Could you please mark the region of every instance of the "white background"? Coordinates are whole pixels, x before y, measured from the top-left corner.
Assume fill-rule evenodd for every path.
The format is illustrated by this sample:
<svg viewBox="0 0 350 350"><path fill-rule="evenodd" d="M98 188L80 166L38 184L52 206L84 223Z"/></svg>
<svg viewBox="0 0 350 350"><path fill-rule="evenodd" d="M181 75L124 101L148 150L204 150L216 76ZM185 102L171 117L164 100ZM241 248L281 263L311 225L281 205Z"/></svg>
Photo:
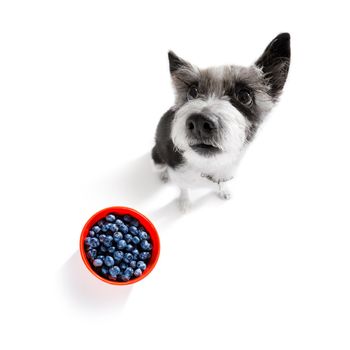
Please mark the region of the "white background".
<svg viewBox="0 0 350 350"><path fill-rule="evenodd" d="M219 1L176 1L155 3L151 1L2 1L0 6L1 228L1 340L3 349L190 349L350 349L350 294L349 153L350 149L349 80L349 20L345 2ZM292 35L292 63L284 94L246 154L233 185L233 199L224 203L212 193L197 191L192 193L193 209L183 217L176 208L177 190L170 185L162 185L151 171L149 155L157 122L174 101L168 69L167 50L171 49L200 67L230 63L248 65L256 59L273 37L284 30ZM145 280L131 287L115 287L100 282L86 270L77 252L81 227L94 212L112 205L130 205L150 217L159 231L162 247L159 264Z"/></svg>

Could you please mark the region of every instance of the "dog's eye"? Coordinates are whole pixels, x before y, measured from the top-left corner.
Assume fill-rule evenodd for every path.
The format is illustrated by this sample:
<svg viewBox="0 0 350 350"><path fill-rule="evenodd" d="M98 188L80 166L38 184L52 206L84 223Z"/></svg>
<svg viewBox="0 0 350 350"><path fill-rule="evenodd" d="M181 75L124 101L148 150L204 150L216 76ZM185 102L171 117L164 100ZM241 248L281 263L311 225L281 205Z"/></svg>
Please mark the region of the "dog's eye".
<svg viewBox="0 0 350 350"><path fill-rule="evenodd" d="M196 86L191 86L188 91L187 94L187 99L189 100L194 99L198 97L198 90Z"/></svg>
<svg viewBox="0 0 350 350"><path fill-rule="evenodd" d="M252 104L253 100L252 95L249 89L243 88L244 89L240 89L236 94L236 96L239 102L247 106L249 106Z"/></svg>

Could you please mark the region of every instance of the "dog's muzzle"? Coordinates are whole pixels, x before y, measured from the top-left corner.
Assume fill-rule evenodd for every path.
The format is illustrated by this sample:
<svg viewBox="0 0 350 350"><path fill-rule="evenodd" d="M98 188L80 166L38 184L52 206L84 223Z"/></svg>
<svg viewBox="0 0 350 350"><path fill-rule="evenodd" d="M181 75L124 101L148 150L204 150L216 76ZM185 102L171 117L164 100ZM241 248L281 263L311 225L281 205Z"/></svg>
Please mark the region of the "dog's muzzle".
<svg viewBox="0 0 350 350"><path fill-rule="evenodd" d="M204 114L196 113L189 116L186 122L186 133L189 140L190 147L195 151L200 154L205 155L209 155L220 151L217 140L219 136L219 124L217 120Z"/></svg>

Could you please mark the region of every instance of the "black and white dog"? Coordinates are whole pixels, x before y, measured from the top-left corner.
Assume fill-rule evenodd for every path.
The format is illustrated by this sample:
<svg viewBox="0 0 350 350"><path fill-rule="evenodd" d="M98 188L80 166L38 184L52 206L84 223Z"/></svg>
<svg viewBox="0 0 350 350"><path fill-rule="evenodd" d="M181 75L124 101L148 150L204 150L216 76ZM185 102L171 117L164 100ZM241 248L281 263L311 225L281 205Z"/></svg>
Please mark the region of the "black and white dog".
<svg viewBox="0 0 350 350"><path fill-rule="evenodd" d="M215 67L202 70L177 56L172 51L168 53L171 74L176 93L176 103L161 118L156 131L155 145L152 151L152 157L156 167L160 172L160 176L163 181L170 179L180 187L181 192L179 200L180 207L184 212L189 206L189 188L200 186L215 186L218 190L219 196L224 199L230 199L230 193L227 186L228 181L232 179L236 168L247 145L252 139L262 121L276 103L285 83L288 74L290 59L290 34L282 33L275 38L267 47L262 55L253 65L246 67L232 65Z"/></svg>

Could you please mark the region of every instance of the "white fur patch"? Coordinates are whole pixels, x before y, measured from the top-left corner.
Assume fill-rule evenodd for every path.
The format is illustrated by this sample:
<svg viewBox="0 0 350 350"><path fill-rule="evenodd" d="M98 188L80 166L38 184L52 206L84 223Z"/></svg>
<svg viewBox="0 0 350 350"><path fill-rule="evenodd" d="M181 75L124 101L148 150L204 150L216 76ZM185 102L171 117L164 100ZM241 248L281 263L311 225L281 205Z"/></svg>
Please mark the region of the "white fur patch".
<svg viewBox="0 0 350 350"><path fill-rule="evenodd" d="M185 188L190 187L215 186L215 184L207 179L201 176L203 173L211 176L216 179L224 179L231 178L240 159L245 145L246 135L246 131L249 126L249 122L227 99L211 97L206 100L200 99L192 100L185 104L176 112L172 127L171 137L176 148L180 150L187 163L176 170L169 169L169 175L171 179L181 187ZM192 113L204 113L218 119L223 128L223 133L218 146L222 152L209 156L204 156L197 153L190 146L186 134L186 120Z"/></svg>

